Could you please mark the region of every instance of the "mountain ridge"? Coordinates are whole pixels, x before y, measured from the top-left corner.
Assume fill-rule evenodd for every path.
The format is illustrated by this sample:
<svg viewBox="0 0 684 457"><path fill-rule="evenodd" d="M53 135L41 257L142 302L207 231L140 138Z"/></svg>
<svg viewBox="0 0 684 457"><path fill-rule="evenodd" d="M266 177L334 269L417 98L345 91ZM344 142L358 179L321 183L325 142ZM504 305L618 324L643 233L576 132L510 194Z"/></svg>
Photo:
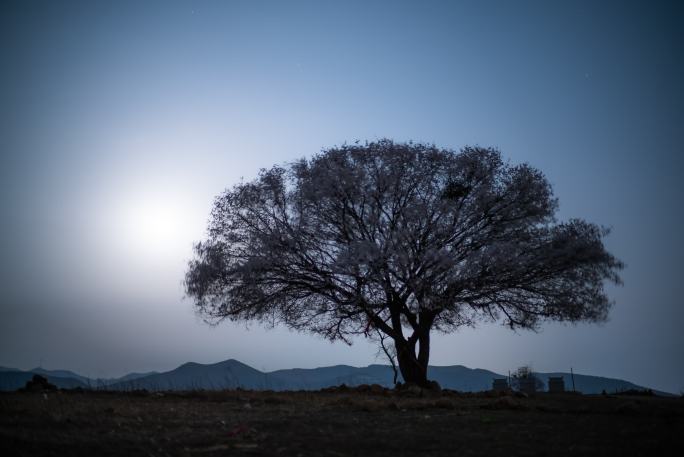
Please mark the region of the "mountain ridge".
<svg viewBox="0 0 684 457"><path fill-rule="evenodd" d="M41 368L25 371L4 367L0 371L0 390L16 390L35 374L45 375L50 382L62 388L93 388L107 390L128 390L143 389L155 391L164 390L209 390L242 388L253 390L316 390L343 384L354 387L363 384L379 384L386 387L392 387L394 373L389 365L373 364L363 367L356 367L348 365L337 365L307 369L303 368L281 369L268 372L263 372L232 358L223 361L206 364L186 362L171 370L163 372L130 373L118 378L104 379L91 379L68 370L48 370ZM444 388L467 392L476 392L490 389L494 378L508 377L486 369L466 367L462 365L432 366L428 367L428 378L436 381ZM573 389L573 375L575 390L587 394L597 394L603 391L610 393L628 390L644 390L648 388L620 379L566 372L535 373L546 386L550 377L563 377L567 391ZM659 395L674 395L667 392L652 390ZM398 379L402 380L400 373Z"/></svg>

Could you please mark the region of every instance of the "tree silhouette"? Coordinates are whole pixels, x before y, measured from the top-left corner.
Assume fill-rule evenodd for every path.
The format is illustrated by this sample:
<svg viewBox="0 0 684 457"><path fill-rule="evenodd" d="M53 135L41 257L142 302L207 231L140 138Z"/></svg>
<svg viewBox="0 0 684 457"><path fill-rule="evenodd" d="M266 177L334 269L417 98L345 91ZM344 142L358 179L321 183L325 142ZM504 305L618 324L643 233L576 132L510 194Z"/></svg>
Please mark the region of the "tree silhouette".
<svg viewBox="0 0 684 457"><path fill-rule="evenodd" d="M195 255L185 276L186 292L202 315L213 323L225 319L277 323L351 343L350 337L378 331L392 339L403 380L426 386L431 330L446 332L484 320L502 320L511 328L535 329L544 321L605 321L611 304L603 288L606 280L618 283L622 263L605 250L602 240L608 230L578 219L556 224L554 217L558 204L544 175L527 164L512 166L504 163L498 150L469 146L457 152L428 145L383 141L330 148L310 158L262 171L254 181L239 183L216 198L209 223L208 239L195 245Z"/></svg>

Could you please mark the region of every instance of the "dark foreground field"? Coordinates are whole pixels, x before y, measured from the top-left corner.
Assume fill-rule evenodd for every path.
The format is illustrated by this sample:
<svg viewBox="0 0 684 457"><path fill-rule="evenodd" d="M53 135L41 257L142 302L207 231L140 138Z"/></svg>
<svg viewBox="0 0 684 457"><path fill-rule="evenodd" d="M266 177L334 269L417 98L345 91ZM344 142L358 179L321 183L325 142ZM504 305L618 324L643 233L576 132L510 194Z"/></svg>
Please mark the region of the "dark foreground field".
<svg viewBox="0 0 684 457"><path fill-rule="evenodd" d="M445 392L424 397L404 395L387 390L376 392L297 392L283 393L239 391L178 393L120 393L90 392L0 393L0 455L96 456L117 455L133 456L198 455L404 456L437 455L451 456L474 455L492 456L501 455L684 455L684 399L630 396L614 397L542 394L534 398L496 397Z"/></svg>

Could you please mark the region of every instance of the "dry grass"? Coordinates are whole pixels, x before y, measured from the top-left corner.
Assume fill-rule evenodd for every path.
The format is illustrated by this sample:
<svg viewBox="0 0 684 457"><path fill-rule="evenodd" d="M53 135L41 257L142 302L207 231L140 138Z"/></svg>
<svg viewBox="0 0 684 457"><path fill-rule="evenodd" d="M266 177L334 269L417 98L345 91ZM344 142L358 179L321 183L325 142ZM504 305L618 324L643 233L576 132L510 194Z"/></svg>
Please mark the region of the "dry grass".
<svg viewBox="0 0 684 457"><path fill-rule="evenodd" d="M684 454L684 400L677 398L636 397L622 398L569 395L540 395L535 398L483 395L463 395L450 392L425 397L400 395L384 390L380 392L253 392L245 391L166 393L107 393L103 392L13 393L0 394L0 454L5 455L59 456L76 455L143 455L148 456L203 455L399 456L436 455L645 455Z"/></svg>

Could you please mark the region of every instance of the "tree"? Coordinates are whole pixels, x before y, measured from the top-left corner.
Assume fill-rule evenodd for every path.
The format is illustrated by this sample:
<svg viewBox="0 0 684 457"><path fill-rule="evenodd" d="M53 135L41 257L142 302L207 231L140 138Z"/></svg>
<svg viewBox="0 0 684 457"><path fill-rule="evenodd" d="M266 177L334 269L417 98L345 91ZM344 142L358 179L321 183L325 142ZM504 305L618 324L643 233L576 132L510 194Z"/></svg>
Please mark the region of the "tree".
<svg viewBox="0 0 684 457"><path fill-rule="evenodd" d="M531 366L522 366L517 369L515 373L511 377L511 388L528 393L533 393L544 389L544 383L533 370Z"/></svg>
<svg viewBox="0 0 684 457"><path fill-rule="evenodd" d="M426 386L431 330L446 332L484 320L502 320L512 329L536 329L544 321L605 321L611 304L604 290L604 281L620 282L622 263L605 250L602 240L609 230L578 219L556 224L557 202L543 173L526 164L514 166L504 163L498 150L469 146L458 152L423 144L384 141L330 148L310 158L262 171L254 181L239 183L216 198L208 226L208 239L195 245L195 258L190 262L185 281L186 292L208 321L257 321L274 325L278 323L351 344L351 336L381 332L392 340L403 380Z"/></svg>

